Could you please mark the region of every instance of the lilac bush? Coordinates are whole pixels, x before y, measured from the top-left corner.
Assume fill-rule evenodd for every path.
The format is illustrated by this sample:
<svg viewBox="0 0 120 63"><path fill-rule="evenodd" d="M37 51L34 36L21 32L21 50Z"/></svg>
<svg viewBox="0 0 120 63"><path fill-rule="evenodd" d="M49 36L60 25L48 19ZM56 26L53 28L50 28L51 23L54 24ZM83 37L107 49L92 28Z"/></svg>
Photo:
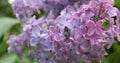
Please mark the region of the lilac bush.
<svg viewBox="0 0 120 63"><path fill-rule="evenodd" d="M120 11L115 7L114 6L114 0L14 0L11 5L12 5L13 11L15 15L22 23L23 33L20 34L16 36L17 35L12 35L8 41L9 46L8 51L10 52L14 51L15 52L21 57L25 56L22 52L25 46L26 47L31 48L31 51L30 56L33 58L38 59L39 63L79 63L81 62L92 63L92 61L96 60L101 63L101 60L104 56L108 54L105 49L105 45L107 49L111 48L112 45L115 38L119 41L120 41ZM47 14L42 16L42 17L37 18L37 16L33 13L42 14L41 9L43 9Z"/></svg>

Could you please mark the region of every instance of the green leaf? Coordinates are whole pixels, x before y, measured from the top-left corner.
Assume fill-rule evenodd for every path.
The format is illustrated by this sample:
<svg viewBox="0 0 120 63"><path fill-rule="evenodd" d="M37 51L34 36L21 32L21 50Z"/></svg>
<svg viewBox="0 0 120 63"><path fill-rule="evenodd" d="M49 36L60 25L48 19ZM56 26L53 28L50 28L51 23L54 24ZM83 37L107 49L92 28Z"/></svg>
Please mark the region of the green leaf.
<svg viewBox="0 0 120 63"><path fill-rule="evenodd" d="M0 55L6 51L8 47L9 46L5 43L7 42L2 42L0 45Z"/></svg>
<svg viewBox="0 0 120 63"><path fill-rule="evenodd" d="M120 11L120 0L113 0L115 1L115 5L114 6L118 8Z"/></svg>
<svg viewBox="0 0 120 63"><path fill-rule="evenodd" d="M8 3L8 0L0 0L0 18L2 16L15 17L13 14L11 4Z"/></svg>
<svg viewBox="0 0 120 63"><path fill-rule="evenodd" d="M115 52L103 58L102 63L119 63L120 61L120 52Z"/></svg>
<svg viewBox="0 0 120 63"><path fill-rule="evenodd" d="M14 53L6 53L0 57L0 63L38 63L38 61L33 59L30 59L30 57L27 57L25 54L25 57L21 58L20 58Z"/></svg>
<svg viewBox="0 0 120 63"><path fill-rule="evenodd" d="M114 40L114 42L112 46L112 50L113 49L111 53L103 58L102 61L102 63L119 63L120 61L120 45L117 40Z"/></svg>
<svg viewBox="0 0 120 63"><path fill-rule="evenodd" d="M16 19L6 17L2 17L1 19L0 17L0 37L5 33L14 25L20 22Z"/></svg>
<svg viewBox="0 0 120 63"><path fill-rule="evenodd" d="M0 63L15 63L17 56L14 54L6 54L0 58Z"/></svg>

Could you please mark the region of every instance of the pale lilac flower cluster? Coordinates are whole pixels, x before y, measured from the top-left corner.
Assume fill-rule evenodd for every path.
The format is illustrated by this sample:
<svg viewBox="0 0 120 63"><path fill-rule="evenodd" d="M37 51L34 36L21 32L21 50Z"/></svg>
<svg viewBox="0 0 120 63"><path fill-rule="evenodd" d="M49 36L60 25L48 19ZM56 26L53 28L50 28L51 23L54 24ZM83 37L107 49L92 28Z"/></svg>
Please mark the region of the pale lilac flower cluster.
<svg viewBox="0 0 120 63"><path fill-rule="evenodd" d="M101 61L101 57L102 59L107 53L104 47L105 47L106 45L108 50L112 45L115 38L119 41L120 41L120 12L117 8L113 7L114 5L114 0L15 0L12 4L14 13L18 19L22 20L22 19L26 20L24 24L23 22L22 28L23 26L23 33L19 35L18 36L14 35L11 36L9 41L8 42L9 46L8 51L12 51L16 52L19 56L23 56L22 52L23 48L24 47L28 47L32 48L31 53L30 55L34 58L38 58L39 59L39 63L79 63L81 62L92 63L93 60ZM34 14L34 12L36 12L40 13L40 8L44 9L44 11L48 13L48 15L40 17L39 16L38 20Z"/></svg>
<svg viewBox="0 0 120 63"><path fill-rule="evenodd" d="M66 7L68 5L74 5L75 2L79 2L81 0L16 0L12 2L12 6L14 11L14 13L18 19L23 20L29 18L33 16L34 12L40 13L40 9L42 8L45 10L43 11L49 12L50 16L55 17L59 15L60 11Z"/></svg>

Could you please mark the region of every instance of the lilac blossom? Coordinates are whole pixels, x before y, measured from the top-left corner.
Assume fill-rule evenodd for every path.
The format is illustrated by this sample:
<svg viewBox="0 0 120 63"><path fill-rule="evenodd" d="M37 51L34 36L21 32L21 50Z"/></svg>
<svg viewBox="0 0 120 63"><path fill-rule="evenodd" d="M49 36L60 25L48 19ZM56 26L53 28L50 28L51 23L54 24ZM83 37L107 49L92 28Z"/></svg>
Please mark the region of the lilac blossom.
<svg viewBox="0 0 120 63"><path fill-rule="evenodd" d="M30 52L31 57L36 58L38 59L39 63L79 63L81 62L92 63L93 60L96 60L100 62L103 57L108 54L105 49L104 46L108 45L107 49L111 48L112 45L114 40L117 40L113 38L117 38L118 41L120 41L120 22L119 24L120 18L120 12L117 8L113 7L114 5L114 0L66 0L15 0L12 4L13 9L14 13L18 19L25 19L25 22L22 23L23 30L23 34L17 35L19 36L14 35L9 38L8 42L9 46L8 51L13 51L20 55L22 54L23 47L31 47L31 54ZM38 16L34 15L35 12L40 13L40 9L42 9L47 13L49 13L45 16L41 16L43 17L35 18Z"/></svg>
<svg viewBox="0 0 120 63"><path fill-rule="evenodd" d="M9 39L7 43L9 44L8 52L12 52L13 51L17 53L20 57L23 57L22 51L24 44L25 38L27 38L23 35L25 34L21 34L17 36L15 35L11 35L10 37L10 41Z"/></svg>
<svg viewBox="0 0 120 63"><path fill-rule="evenodd" d="M71 5L75 7L79 6L84 3L87 2L89 2L89 0L81 1L83 0L15 0L11 2L14 13L18 19L22 20L26 20L28 18L32 17L36 11L39 15L41 13L40 9L44 9L44 11L48 13L48 17L56 18L60 13L66 6ZM76 4L76 3L80 3L81 4Z"/></svg>
<svg viewBox="0 0 120 63"><path fill-rule="evenodd" d="M86 33L86 38L90 40L91 44L91 45L95 45L94 44L98 38L99 39L103 34L102 31L101 27L102 29L102 21L100 20L96 23L93 21L89 20L87 24L88 28L87 35Z"/></svg>

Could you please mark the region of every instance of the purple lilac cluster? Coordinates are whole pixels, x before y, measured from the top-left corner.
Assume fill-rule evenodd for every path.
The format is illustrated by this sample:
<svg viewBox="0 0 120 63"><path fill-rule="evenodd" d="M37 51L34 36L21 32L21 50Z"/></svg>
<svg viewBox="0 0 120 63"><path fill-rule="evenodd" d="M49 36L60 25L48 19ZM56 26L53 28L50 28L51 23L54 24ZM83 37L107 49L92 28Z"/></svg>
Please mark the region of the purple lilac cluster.
<svg viewBox="0 0 120 63"><path fill-rule="evenodd" d="M13 9L14 13L18 19L23 20L24 18L25 22L22 25L23 29L23 33L17 36L16 35L12 35L9 40L8 42L9 46L8 51L12 51L16 52L19 56L23 57L22 51L24 47L28 47L32 49L30 55L34 58L35 58L39 59L39 63L79 63L81 62L92 63L93 60L97 60L97 61L101 62L101 58L108 54L107 53L104 47L107 46L108 50L111 47L115 38L119 41L120 41L120 11L115 7L114 6L114 0L15 0L12 4ZM33 12L38 12L39 15L41 7L48 14L47 16L43 16L38 18L37 19Z"/></svg>
<svg viewBox="0 0 120 63"><path fill-rule="evenodd" d="M50 16L50 17L54 18L59 15L60 12L68 5L73 5L76 3L74 2L79 2L79 6L80 4L80 0L14 0L12 3L12 8L13 6L14 13L18 19L22 20L27 19L33 16L34 12L36 12L40 14L40 10L41 8L45 10L44 11L48 13Z"/></svg>

